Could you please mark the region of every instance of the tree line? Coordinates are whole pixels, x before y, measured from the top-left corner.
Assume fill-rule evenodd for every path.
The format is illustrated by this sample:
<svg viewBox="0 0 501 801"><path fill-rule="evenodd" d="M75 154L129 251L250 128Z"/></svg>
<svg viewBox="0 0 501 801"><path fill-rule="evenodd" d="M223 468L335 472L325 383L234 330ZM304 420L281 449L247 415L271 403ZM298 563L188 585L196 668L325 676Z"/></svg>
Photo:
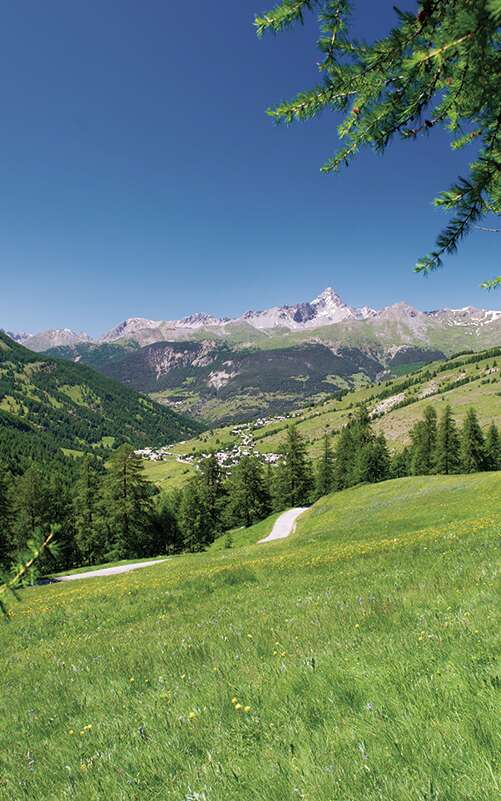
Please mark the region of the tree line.
<svg viewBox="0 0 501 801"><path fill-rule="evenodd" d="M202 460L196 475L180 490L162 493L144 477L143 464L131 445L125 444L116 450L106 469L100 459L88 454L77 460L69 474L64 464L45 469L39 464L34 464L17 477L0 464L0 564L7 565L17 551L39 532L58 526L58 555L41 567L47 569L65 569L81 565L174 552L203 550L223 533L239 527L248 527L271 514L291 507L307 505L328 493L361 484L412 475L465 473L501 469L501 441L497 427L492 423L484 433L474 409L469 409L460 428L456 425L450 406L446 406L439 417L432 406L427 406L421 419L411 428L409 445L391 455L384 434L375 432L367 408L359 407L340 433L334 446L329 435L324 436L320 457L313 461L307 457L306 444L295 424L288 428L279 463L265 466L256 455L247 455L230 471L222 469L214 453Z"/></svg>

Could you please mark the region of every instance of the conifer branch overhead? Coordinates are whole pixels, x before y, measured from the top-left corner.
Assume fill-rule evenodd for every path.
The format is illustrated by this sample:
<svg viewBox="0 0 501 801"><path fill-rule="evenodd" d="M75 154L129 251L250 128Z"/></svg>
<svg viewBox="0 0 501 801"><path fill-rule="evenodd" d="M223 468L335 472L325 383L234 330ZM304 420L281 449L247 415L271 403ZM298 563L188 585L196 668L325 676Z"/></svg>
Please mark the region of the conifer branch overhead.
<svg viewBox="0 0 501 801"><path fill-rule="evenodd" d="M433 128L444 127L451 135L451 147L456 150L477 142L469 175L458 179L451 188L438 196L434 204L452 214L450 222L438 236L435 249L416 263L416 272L428 273L442 266L443 256L453 254L462 240L487 214L501 214L501 78L501 34L498 26L501 19L501 0L421 0L415 14L395 9L398 24L383 38L370 44L358 41L350 36L351 3L347 0L282 0L272 10L255 20L259 36L268 31L277 33L292 24L303 21L305 12L317 11L320 31L318 46L323 58L318 66L323 81L268 110L268 114L277 122L289 123L310 119L325 111L342 112L344 118L338 128L338 137L345 144L321 168L323 172L332 172L349 163L364 146L383 152L395 135L408 140L428 133ZM499 278L481 284L491 288L500 284Z"/></svg>
<svg viewBox="0 0 501 801"><path fill-rule="evenodd" d="M13 569L10 575L0 575L0 614L1 612L6 620L10 617L5 598L8 593L17 598L17 590L29 574L44 553L50 553L55 554L56 550L54 541L60 527L58 526L52 526L48 534L44 535L41 529L37 529L33 537L28 540L26 553L19 556L18 563Z"/></svg>

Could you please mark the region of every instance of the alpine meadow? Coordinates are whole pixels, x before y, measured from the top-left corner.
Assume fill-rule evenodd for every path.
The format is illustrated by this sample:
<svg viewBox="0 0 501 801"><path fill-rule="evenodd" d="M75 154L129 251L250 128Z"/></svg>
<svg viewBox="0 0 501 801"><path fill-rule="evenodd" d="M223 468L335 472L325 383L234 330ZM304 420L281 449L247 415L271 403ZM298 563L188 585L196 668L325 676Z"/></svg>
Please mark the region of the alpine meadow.
<svg viewBox="0 0 501 801"><path fill-rule="evenodd" d="M499 587L501 512L501 323L499 259L501 196L501 3L497 0L407 0L398 8L385 0L281 0L257 13L248 3L122 4L37 4L4 8L2 174L0 334L0 801L491 801L500 794L501 621Z"/></svg>

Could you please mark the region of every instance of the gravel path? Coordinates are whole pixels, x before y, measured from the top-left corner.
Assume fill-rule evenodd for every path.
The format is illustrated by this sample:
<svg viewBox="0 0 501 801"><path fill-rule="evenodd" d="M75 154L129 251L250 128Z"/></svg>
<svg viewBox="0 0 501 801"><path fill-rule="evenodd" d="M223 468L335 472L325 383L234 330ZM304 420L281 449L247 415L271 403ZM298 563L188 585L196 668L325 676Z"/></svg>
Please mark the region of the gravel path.
<svg viewBox="0 0 501 801"><path fill-rule="evenodd" d="M125 573L138 569L148 567L152 565L159 564L166 561L166 559L157 559L155 560L151 560L106 568L56 577L53 581L70 581Z"/></svg>
<svg viewBox="0 0 501 801"><path fill-rule="evenodd" d="M309 508L307 507L301 507L299 508L293 508L280 515L276 521L270 534L266 537L260 540L259 543L264 543L275 540L286 538L295 530L297 518Z"/></svg>
<svg viewBox="0 0 501 801"><path fill-rule="evenodd" d="M40 583L56 582L80 580L111 575L115 575L124 573L162 563L167 559L158 559L100 569L56 577L57 578L46 580L42 579ZM270 534L266 537L260 540L259 543L264 543L288 537L295 529L297 518L308 509L308 507L292 508L280 515L277 519Z"/></svg>

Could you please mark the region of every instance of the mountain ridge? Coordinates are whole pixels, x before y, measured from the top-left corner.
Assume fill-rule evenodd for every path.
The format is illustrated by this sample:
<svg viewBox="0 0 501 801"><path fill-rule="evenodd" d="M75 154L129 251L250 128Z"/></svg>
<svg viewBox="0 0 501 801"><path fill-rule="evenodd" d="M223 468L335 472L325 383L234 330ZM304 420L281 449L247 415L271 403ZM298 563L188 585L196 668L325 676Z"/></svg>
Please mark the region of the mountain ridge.
<svg viewBox="0 0 501 801"><path fill-rule="evenodd" d="M501 321L501 310L485 309L469 306L457 309L447 308L422 311L403 301L388 305L378 310L366 305L359 308L348 305L332 287L328 287L312 300L289 305L276 306L261 310L249 310L236 317L221 317L201 312L193 313L177 320L156 320L140 317L128 317L96 339L86 333L67 329L50 329L34 334L24 332L8 334L16 341L38 352L52 348L74 345L83 342L93 342L97 344L134 341L141 345L149 345L155 342L190 338L208 332L205 338L210 339L210 332L222 340L236 335L237 330L241 329L240 340L244 342L246 333L251 339L274 334L279 331L302 332L307 336L319 328L366 321L394 321L410 324L416 328L429 322L446 327L459 326L483 327Z"/></svg>

